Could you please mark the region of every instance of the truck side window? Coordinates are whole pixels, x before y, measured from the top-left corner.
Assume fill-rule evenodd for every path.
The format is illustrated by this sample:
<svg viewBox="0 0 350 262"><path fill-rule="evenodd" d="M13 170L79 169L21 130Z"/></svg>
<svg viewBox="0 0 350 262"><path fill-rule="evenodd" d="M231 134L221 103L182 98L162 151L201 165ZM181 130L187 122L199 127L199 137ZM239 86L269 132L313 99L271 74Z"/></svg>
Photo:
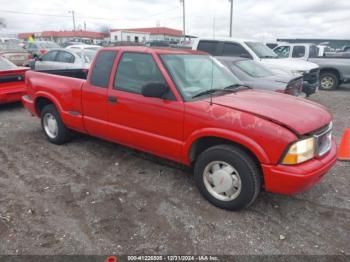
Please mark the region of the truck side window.
<svg viewBox="0 0 350 262"><path fill-rule="evenodd" d="M157 82L167 84L156 64L151 54L135 53L124 53L118 65L114 85L114 89L116 89L128 92L140 94L143 86L149 83Z"/></svg>
<svg viewBox="0 0 350 262"><path fill-rule="evenodd" d="M241 56L250 57L252 56L239 44L233 43L224 43L223 54L223 56L232 56L237 57Z"/></svg>
<svg viewBox="0 0 350 262"><path fill-rule="evenodd" d="M200 40L198 44L197 50L203 51L215 56L216 54L217 56L217 51L218 41L210 41Z"/></svg>
<svg viewBox="0 0 350 262"><path fill-rule="evenodd" d="M288 58L289 56L290 51L290 47L288 46L282 46L278 47L275 49L274 50L276 54L280 57L284 58Z"/></svg>
<svg viewBox="0 0 350 262"><path fill-rule="evenodd" d="M303 46L294 46L292 54L293 59L294 58L299 58L304 57L305 53L305 47Z"/></svg>
<svg viewBox="0 0 350 262"><path fill-rule="evenodd" d="M97 57L93 67L92 72L90 79L90 84L96 86L104 88L108 88L109 80L113 65L115 59L117 54L117 52L113 51L101 51Z"/></svg>

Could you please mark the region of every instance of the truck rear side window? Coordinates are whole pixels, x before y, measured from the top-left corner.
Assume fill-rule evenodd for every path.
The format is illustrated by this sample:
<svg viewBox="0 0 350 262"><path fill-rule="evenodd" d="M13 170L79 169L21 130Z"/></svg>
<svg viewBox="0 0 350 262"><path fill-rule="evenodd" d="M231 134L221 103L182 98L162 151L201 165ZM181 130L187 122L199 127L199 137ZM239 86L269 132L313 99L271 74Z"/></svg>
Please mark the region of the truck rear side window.
<svg viewBox="0 0 350 262"><path fill-rule="evenodd" d="M167 84L156 64L151 54L135 53L124 53L118 65L116 76L115 78L114 89L116 89L128 92L140 94L143 86L149 83L162 83Z"/></svg>
<svg viewBox="0 0 350 262"><path fill-rule="evenodd" d="M108 88L109 80L113 65L117 52L113 51L101 51L97 58L93 68L90 80L90 84L96 86L104 88Z"/></svg>
<svg viewBox="0 0 350 262"><path fill-rule="evenodd" d="M215 55L219 55L217 53L218 41L208 41L200 40L198 44L197 50L203 51L215 56Z"/></svg>
<svg viewBox="0 0 350 262"><path fill-rule="evenodd" d="M231 43L224 43L223 56L231 56L238 57L240 56L251 57L249 53L239 44Z"/></svg>
<svg viewBox="0 0 350 262"><path fill-rule="evenodd" d="M294 46L292 54L293 59L294 58L299 58L304 57L305 53L305 47L303 46Z"/></svg>

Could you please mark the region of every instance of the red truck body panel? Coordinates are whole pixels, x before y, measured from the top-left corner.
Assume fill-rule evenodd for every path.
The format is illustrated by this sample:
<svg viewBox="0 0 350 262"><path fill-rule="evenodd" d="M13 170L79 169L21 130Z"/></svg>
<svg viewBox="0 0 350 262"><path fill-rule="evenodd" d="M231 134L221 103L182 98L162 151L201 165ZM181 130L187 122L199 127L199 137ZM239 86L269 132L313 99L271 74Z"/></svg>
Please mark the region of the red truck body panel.
<svg viewBox="0 0 350 262"><path fill-rule="evenodd" d="M26 88L24 78L24 76L25 72L29 69L25 68L19 68L17 69L16 69L0 71L0 104L10 103L15 102L21 101L22 96L26 93Z"/></svg>
<svg viewBox="0 0 350 262"><path fill-rule="evenodd" d="M26 72L28 95L23 98L23 103L29 111L38 116L36 105L38 99L44 98L52 101L58 109L66 126L75 130L122 144L191 166L191 150L199 139L211 137L224 139L243 146L253 154L260 163L264 177L265 187L268 191L285 194L292 194L308 188L319 180L322 175L335 163L335 143L330 151L321 159L313 159L295 166L289 166L278 164L281 157L291 143L296 141L304 135L326 126L331 120L331 116L322 106L282 94L251 90L243 90L235 93L187 102L183 100L175 85L159 57L159 54L201 54L200 52L189 50L173 50L142 48L121 47L102 49L118 52L114 62L108 88L99 88L90 84L90 71L87 81L73 78L33 72ZM126 92L113 88L115 73L118 69L118 63L123 52L137 52L151 54L159 69L176 99L172 100L145 97L140 94ZM107 101L110 96L117 97L117 103L112 104Z"/></svg>

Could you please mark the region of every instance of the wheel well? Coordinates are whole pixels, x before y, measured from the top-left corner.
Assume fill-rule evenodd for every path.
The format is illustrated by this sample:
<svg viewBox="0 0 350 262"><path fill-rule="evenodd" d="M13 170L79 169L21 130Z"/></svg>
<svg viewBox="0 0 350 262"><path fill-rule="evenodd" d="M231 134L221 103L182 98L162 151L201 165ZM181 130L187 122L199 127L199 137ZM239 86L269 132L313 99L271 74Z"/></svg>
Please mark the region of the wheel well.
<svg viewBox="0 0 350 262"><path fill-rule="evenodd" d="M36 99L35 106L36 110L39 116L41 112L44 107L50 104L52 104L54 103L50 100L46 98L40 97Z"/></svg>
<svg viewBox="0 0 350 262"><path fill-rule="evenodd" d="M247 153L252 158L259 168L261 168L260 163L260 162L254 153L250 150L244 146L242 146L242 145L229 140L217 137L202 137L204 138L200 138L193 143L190 150L189 155L190 160L192 164L193 164L196 159L202 152L211 147L214 146L222 144L226 144L231 145L238 147Z"/></svg>
<svg viewBox="0 0 350 262"><path fill-rule="evenodd" d="M321 68L320 74L325 73L334 73L337 77L340 82L341 80L340 74L338 70L333 68L323 68L322 70Z"/></svg>

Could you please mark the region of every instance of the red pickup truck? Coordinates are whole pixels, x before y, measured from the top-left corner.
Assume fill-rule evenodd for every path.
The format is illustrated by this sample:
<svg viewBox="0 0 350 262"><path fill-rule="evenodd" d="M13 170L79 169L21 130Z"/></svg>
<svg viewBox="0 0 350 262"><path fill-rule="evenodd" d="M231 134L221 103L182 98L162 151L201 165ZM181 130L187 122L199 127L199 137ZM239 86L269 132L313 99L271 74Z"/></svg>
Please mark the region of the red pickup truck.
<svg viewBox="0 0 350 262"><path fill-rule="evenodd" d="M49 141L56 144L61 144L67 141L72 130L98 137L138 149L193 167L196 184L205 198L218 207L233 210L244 208L254 201L261 189L280 194L293 194L307 189L314 185L336 163L336 145L332 137L332 117L323 106L301 99L282 94L253 90L246 87L220 63L209 55L197 51L181 50L153 49L141 47L105 48L99 51L85 79L84 72L62 71L53 71L52 74L30 71L26 72L27 95L22 98L23 104L34 115L41 117L42 128Z"/></svg>

